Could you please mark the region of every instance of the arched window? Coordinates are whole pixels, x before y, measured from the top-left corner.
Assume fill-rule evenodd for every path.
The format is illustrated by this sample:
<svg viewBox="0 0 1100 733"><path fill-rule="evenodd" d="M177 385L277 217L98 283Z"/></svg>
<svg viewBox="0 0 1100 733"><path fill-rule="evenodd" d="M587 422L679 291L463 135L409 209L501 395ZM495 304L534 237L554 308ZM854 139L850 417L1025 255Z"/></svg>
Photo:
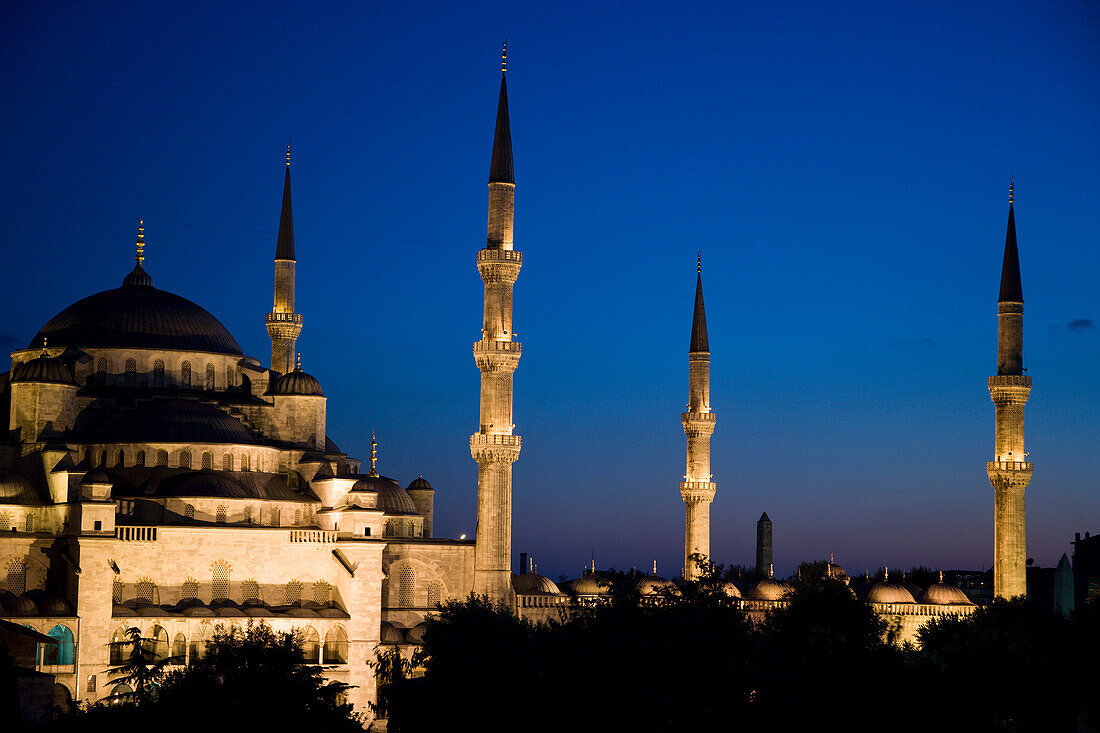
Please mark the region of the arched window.
<svg viewBox="0 0 1100 733"><path fill-rule="evenodd" d="M243 513L245 522L251 524L252 518L252 506L249 505L244 507Z"/></svg>
<svg viewBox="0 0 1100 733"><path fill-rule="evenodd" d="M383 606L389 606L389 584L388 579L384 578L381 582L381 598Z"/></svg>
<svg viewBox="0 0 1100 733"><path fill-rule="evenodd" d="M384 526L383 537L390 537L394 536L394 521L387 521Z"/></svg>
<svg viewBox="0 0 1100 733"><path fill-rule="evenodd" d="M242 454L241 459L241 470L246 472L250 471L250 462L248 454Z"/></svg>
<svg viewBox="0 0 1100 733"><path fill-rule="evenodd" d="M129 627L124 625L116 629L112 637L110 645L110 665L115 666L125 664L130 656L131 649L130 638L127 632Z"/></svg>
<svg viewBox="0 0 1100 733"><path fill-rule="evenodd" d="M165 364L163 360L158 359L154 361L153 370L153 387L163 387L165 379Z"/></svg>
<svg viewBox="0 0 1100 733"><path fill-rule="evenodd" d="M211 594L212 600L219 600L228 599L229 595L229 589L230 567L228 563L222 560L214 562L212 569L212 589Z"/></svg>
<svg viewBox="0 0 1100 733"><path fill-rule="evenodd" d="M299 636L302 650L304 663L309 664L318 664L320 661L319 655L320 651L320 638L318 632L311 626L299 632Z"/></svg>
<svg viewBox="0 0 1100 733"><path fill-rule="evenodd" d="M67 687L63 684L55 683L53 687L52 704L53 709L61 716L64 717L70 712L72 704L72 695Z"/></svg>
<svg viewBox="0 0 1100 733"><path fill-rule="evenodd" d="M135 458L134 463L135 467L145 467L145 450L138 450L135 454Z"/></svg>
<svg viewBox="0 0 1100 733"><path fill-rule="evenodd" d="M165 450L157 450L157 467L168 467L168 452Z"/></svg>
<svg viewBox="0 0 1100 733"><path fill-rule="evenodd" d="M245 602L260 602L261 600L259 585L253 578L242 582L242 597Z"/></svg>
<svg viewBox="0 0 1100 733"><path fill-rule="evenodd" d="M301 509L295 509L294 516L294 525L297 526L301 524Z"/></svg>
<svg viewBox="0 0 1100 733"><path fill-rule="evenodd" d="M101 450L99 456L98 467L103 468L107 467L107 450Z"/></svg>
<svg viewBox="0 0 1100 733"><path fill-rule="evenodd" d="M212 391L215 389L215 368L213 364L208 364L206 368L206 382L205 386L207 390Z"/></svg>
<svg viewBox="0 0 1100 733"><path fill-rule="evenodd" d="M181 450L179 458L179 468L191 469L191 455L190 451L186 450Z"/></svg>
<svg viewBox="0 0 1100 733"><path fill-rule="evenodd" d="M104 386L107 382L107 377L110 366L109 361L105 358L101 357L98 361L97 369L98 383Z"/></svg>
<svg viewBox="0 0 1100 733"><path fill-rule="evenodd" d="M331 595L331 587L327 582L322 580L314 583L313 588L313 599L315 603L326 605L329 603Z"/></svg>
<svg viewBox="0 0 1100 733"><path fill-rule="evenodd" d="M35 517L33 513L28 513L25 517L25 530L27 533L31 533L35 531Z"/></svg>
<svg viewBox="0 0 1100 733"><path fill-rule="evenodd" d="M276 506L271 509L270 520L271 526L277 527L281 526L281 515L280 508Z"/></svg>
<svg viewBox="0 0 1100 733"><path fill-rule="evenodd" d="M0 531L7 532L13 528L11 516L9 512L5 511L0 511Z"/></svg>
<svg viewBox="0 0 1100 733"><path fill-rule="evenodd" d="M125 385L131 387L135 385L136 381L136 360L132 358L126 360L125 365Z"/></svg>
<svg viewBox="0 0 1100 733"><path fill-rule="evenodd" d="M191 504L187 504L184 509L184 514L187 519L195 519L195 507Z"/></svg>
<svg viewBox="0 0 1100 733"><path fill-rule="evenodd" d="M399 607L412 607L414 602L415 582L415 574L413 569L409 566L405 566L400 569L399 576Z"/></svg>
<svg viewBox="0 0 1100 733"><path fill-rule="evenodd" d="M158 625L153 628L151 635L153 642L153 652L157 661L161 661L168 658L170 653L169 638L166 630L162 627Z"/></svg>
<svg viewBox="0 0 1100 733"><path fill-rule="evenodd" d="M348 637L346 631L340 626L335 626L326 633L324 645L324 652L323 659L326 664L342 664L347 662L348 656Z"/></svg>
<svg viewBox="0 0 1100 733"><path fill-rule="evenodd" d="M407 532L406 537L415 537L415 523L411 520L406 523Z"/></svg>
<svg viewBox="0 0 1100 733"><path fill-rule="evenodd" d="M116 452L115 468L125 468L125 454L124 450L120 449Z"/></svg>
<svg viewBox="0 0 1100 733"><path fill-rule="evenodd" d="M433 608L439 605L442 599L442 587L440 583L436 581L431 581L427 587L427 605Z"/></svg>
<svg viewBox="0 0 1100 733"><path fill-rule="evenodd" d="M48 631L48 635L58 641L56 645L45 645L43 664L52 665L69 665L74 664L74 654L75 648L73 632L66 625L58 624Z"/></svg>
<svg viewBox="0 0 1100 733"><path fill-rule="evenodd" d="M192 369L189 361L183 361L181 365L181 386L185 388L190 388L192 380Z"/></svg>
<svg viewBox="0 0 1100 733"><path fill-rule="evenodd" d="M110 697L115 699L116 702L129 698L132 694L133 690L127 683L118 683L111 688Z"/></svg>
<svg viewBox="0 0 1100 733"><path fill-rule="evenodd" d="M171 655L177 664L183 664L185 661L187 650L186 636L182 632L176 634L173 640L171 651Z"/></svg>
<svg viewBox="0 0 1100 733"><path fill-rule="evenodd" d="M226 453L223 455L222 466L222 471L233 471L233 457L231 453Z"/></svg>
<svg viewBox="0 0 1100 733"><path fill-rule="evenodd" d="M122 583L117 580L113 582L112 597L113 603L119 605L123 603L123 599L124 587Z"/></svg>
<svg viewBox="0 0 1100 733"><path fill-rule="evenodd" d="M212 470L213 464L213 457L211 451L203 451L201 455L201 464L203 470Z"/></svg>
<svg viewBox="0 0 1100 733"><path fill-rule="evenodd" d="M207 645L212 636L212 631L210 625L204 624L200 628L198 633L192 636L190 644L190 659L193 661L202 658L206 652Z"/></svg>
<svg viewBox="0 0 1100 733"><path fill-rule="evenodd" d="M228 390L234 386L235 378L235 374L234 370L232 366L226 366L226 389Z"/></svg>
<svg viewBox="0 0 1100 733"><path fill-rule="evenodd" d="M216 522L219 524L225 524L227 517L227 507L223 505L218 505L216 509Z"/></svg>
<svg viewBox="0 0 1100 733"><path fill-rule="evenodd" d="M299 581L293 580L286 585L284 595L284 605L294 605L300 603L301 597L302 584Z"/></svg>
<svg viewBox="0 0 1100 733"><path fill-rule="evenodd" d="M198 598L199 586L196 580L192 578L189 578L182 584L180 596L181 600L193 600Z"/></svg>
<svg viewBox="0 0 1100 733"><path fill-rule="evenodd" d="M137 598L139 602L150 605L155 605L159 600L155 583L149 578L141 578L137 585Z"/></svg>
<svg viewBox="0 0 1100 733"><path fill-rule="evenodd" d="M12 561L8 564L5 587L11 594L20 595L26 592L27 567L24 560L18 559Z"/></svg>

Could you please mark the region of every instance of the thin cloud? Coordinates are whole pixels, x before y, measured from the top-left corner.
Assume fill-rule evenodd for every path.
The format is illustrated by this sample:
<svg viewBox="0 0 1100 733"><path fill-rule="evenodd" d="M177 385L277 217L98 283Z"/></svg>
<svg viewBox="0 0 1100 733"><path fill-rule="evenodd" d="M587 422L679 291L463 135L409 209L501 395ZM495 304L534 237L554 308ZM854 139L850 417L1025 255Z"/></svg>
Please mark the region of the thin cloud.
<svg viewBox="0 0 1100 733"><path fill-rule="evenodd" d="M1078 332L1081 331L1094 329L1095 327L1093 320L1089 318L1075 318L1067 324L1067 328L1072 331Z"/></svg>

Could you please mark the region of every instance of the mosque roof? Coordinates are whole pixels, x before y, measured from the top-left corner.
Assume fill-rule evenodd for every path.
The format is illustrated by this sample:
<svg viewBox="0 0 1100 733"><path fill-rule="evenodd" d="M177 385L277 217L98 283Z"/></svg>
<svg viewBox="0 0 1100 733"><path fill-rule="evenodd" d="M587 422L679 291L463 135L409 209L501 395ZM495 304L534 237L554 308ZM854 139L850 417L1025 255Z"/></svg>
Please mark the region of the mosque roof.
<svg viewBox="0 0 1100 733"><path fill-rule="evenodd" d="M792 588L789 584L784 581L776 579L772 577L761 579L750 591L747 598L754 600L780 600L782 597L791 592Z"/></svg>
<svg viewBox="0 0 1100 733"><path fill-rule="evenodd" d="M663 593L671 593L675 595L679 595L679 591L673 582L658 576L645 576L637 581L636 588L641 596L657 595Z"/></svg>
<svg viewBox="0 0 1100 733"><path fill-rule="evenodd" d="M506 81L506 76L502 63L502 75L498 103L498 108L492 153L489 182L515 183L513 165L513 160ZM506 47L505 52L502 56L502 62L506 57Z"/></svg>
<svg viewBox="0 0 1100 733"><path fill-rule="evenodd" d="M887 581L881 581L873 584L868 592L866 600L871 603L886 603L890 604L905 603L916 603L911 592L899 583Z"/></svg>
<svg viewBox="0 0 1100 733"><path fill-rule="evenodd" d="M41 498L31 482L22 476L6 469L0 469L0 504L38 505L42 503ZM0 528L5 531L10 528Z"/></svg>
<svg viewBox="0 0 1100 733"><path fill-rule="evenodd" d="M573 593L577 595L608 595L611 591L611 587L609 582L593 574L586 574L579 578L569 582L566 587Z"/></svg>
<svg viewBox="0 0 1100 733"><path fill-rule="evenodd" d="M242 422L214 406L191 400L156 400L142 405L130 411L125 411L93 435L95 442L114 443L216 443L253 445L263 443Z"/></svg>
<svg viewBox="0 0 1100 733"><path fill-rule="evenodd" d="M704 352L709 353L709 345L704 302L701 280L701 264L697 276L697 282L689 352Z"/></svg>
<svg viewBox="0 0 1100 733"><path fill-rule="evenodd" d="M17 365L12 370L11 383L28 382L64 384L76 385L71 368L61 358L52 358L45 354Z"/></svg>
<svg viewBox="0 0 1100 733"><path fill-rule="evenodd" d="M350 492L371 491L378 493L377 507L388 514L415 515L419 514L415 503L409 494L392 479L382 476L361 475L352 487Z"/></svg>
<svg viewBox="0 0 1100 733"><path fill-rule="evenodd" d="M125 279L121 287L91 295L67 307L43 326L31 341L31 347L41 345L46 337L51 346L81 348L133 348L207 352L240 356L243 351L230 333L214 316L196 304L178 295L153 287L152 280L139 263Z"/></svg>
<svg viewBox="0 0 1100 733"><path fill-rule="evenodd" d="M281 376L271 386L270 393L274 395L291 396L324 396L320 385L317 379L297 367L296 369Z"/></svg>
<svg viewBox="0 0 1100 733"><path fill-rule="evenodd" d="M407 488L407 490L434 490L429 482L421 476L411 482Z"/></svg>
<svg viewBox="0 0 1100 733"><path fill-rule="evenodd" d="M945 583L941 571L939 581L933 584L920 594L918 603L940 605L974 605L967 595L958 587Z"/></svg>
<svg viewBox="0 0 1100 733"><path fill-rule="evenodd" d="M295 250L291 200L290 159L290 148L288 144L287 158L282 204L275 258L277 260L295 260Z"/></svg>
<svg viewBox="0 0 1100 733"><path fill-rule="evenodd" d="M553 581L546 577L536 573L530 572L512 577L512 585L514 590L517 594L534 595L532 594L553 595L561 595L561 591Z"/></svg>
<svg viewBox="0 0 1100 733"><path fill-rule="evenodd" d="M241 471L197 471L171 468L139 468L108 469L114 487L113 493L117 497L216 497L234 499L249 499L303 502L317 501L311 494L294 490L288 484L286 474L281 474Z"/></svg>

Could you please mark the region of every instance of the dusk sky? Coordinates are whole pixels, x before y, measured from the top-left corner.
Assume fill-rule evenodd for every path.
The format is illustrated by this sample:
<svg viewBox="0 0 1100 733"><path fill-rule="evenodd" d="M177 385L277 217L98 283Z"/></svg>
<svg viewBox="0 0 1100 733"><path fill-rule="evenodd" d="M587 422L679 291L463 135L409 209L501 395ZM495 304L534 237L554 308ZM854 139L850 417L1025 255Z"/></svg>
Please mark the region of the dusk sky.
<svg viewBox="0 0 1100 733"><path fill-rule="evenodd" d="M993 456L993 410L985 380L996 368L996 303L1012 173L1025 305L1025 364L1035 381L1025 419L1034 476L1028 492L1028 557L1054 566L1076 531L1100 531L1100 301L1100 6L1096 3L424 3L62 3L4 2L0 20L0 231L5 267L0 337L4 351L24 348L48 319L78 298L117 286L132 267L137 219L146 217L146 267L156 286L190 298L220 318L250 355L271 359L263 315L272 307L274 252L287 140L291 140L301 361L328 396L328 433L341 448L363 459L377 430L380 471L405 485L422 473L436 488L436 536L474 535L477 467L467 441L478 426L478 383L470 345L480 337L482 290L474 255L485 244L488 175L502 40L508 38L508 82L517 187L515 244L526 260L515 289L515 325L525 353L515 376L515 424L525 446L514 468L513 552L532 552L542 574L575 576L593 554L599 567L681 569L683 537L684 410L696 251L702 249L714 407L712 550L716 562L752 564L758 515L773 519L777 575L830 553L853 574L886 565L982 569L992 563L993 497L984 466Z"/></svg>

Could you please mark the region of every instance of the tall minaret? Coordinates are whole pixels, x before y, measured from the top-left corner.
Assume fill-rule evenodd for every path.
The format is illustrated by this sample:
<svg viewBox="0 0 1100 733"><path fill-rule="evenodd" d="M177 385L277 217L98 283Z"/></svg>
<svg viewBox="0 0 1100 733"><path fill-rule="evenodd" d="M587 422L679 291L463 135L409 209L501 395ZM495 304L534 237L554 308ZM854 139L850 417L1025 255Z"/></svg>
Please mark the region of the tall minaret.
<svg viewBox="0 0 1100 733"><path fill-rule="evenodd" d="M295 312L295 275L296 265L291 200L290 161L290 145L287 145L286 167L282 205L275 257L275 277L274 308L265 318L267 329L272 342L271 369L281 373L289 373L294 367L294 358L296 347L296 340L302 329L302 315Z"/></svg>
<svg viewBox="0 0 1100 733"><path fill-rule="evenodd" d="M987 463L987 473L995 493L994 559L994 597L1006 598L1027 595L1026 571L1025 492L1032 477L1032 463L1028 462L1024 444L1024 411L1033 380L1023 372L1023 301L1013 209L1013 195L1014 183L1010 183L1008 221L998 304L998 352L997 375L988 378L988 385L995 408L995 460Z"/></svg>
<svg viewBox="0 0 1100 733"><path fill-rule="evenodd" d="M685 535L684 578L690 580L698 576L699 566L690 559L694 553L710 560L710 506L716 491L716 485L710 479L710 439L716 424L716 415L711 411L709 389L710 356L701 278L701 254L697 260L697 282L689 354L689 394L688 411L682 414L682 423L687 439L685 480L680 483L680 492L686 506Z"/></svg>
<svg viewBox="0 0 1100 733"><path fill-rule="evenodd" d="M513 433L512 412L513 375L521 355L521 344L514 340L512 321L513 288L522 264L522 254L513 249L514 177L505 74L506 66L506 44L502 56L502 74L490 171L487 244L477 255L477 266L484 285L484 312L482 339L473 345L474 358L481 374L479 431L470 437L471 454L478 464L477 526L475 556L474 593L510 603L513 596L510 576L512 465L520 453L522 439Z"/></svg>

